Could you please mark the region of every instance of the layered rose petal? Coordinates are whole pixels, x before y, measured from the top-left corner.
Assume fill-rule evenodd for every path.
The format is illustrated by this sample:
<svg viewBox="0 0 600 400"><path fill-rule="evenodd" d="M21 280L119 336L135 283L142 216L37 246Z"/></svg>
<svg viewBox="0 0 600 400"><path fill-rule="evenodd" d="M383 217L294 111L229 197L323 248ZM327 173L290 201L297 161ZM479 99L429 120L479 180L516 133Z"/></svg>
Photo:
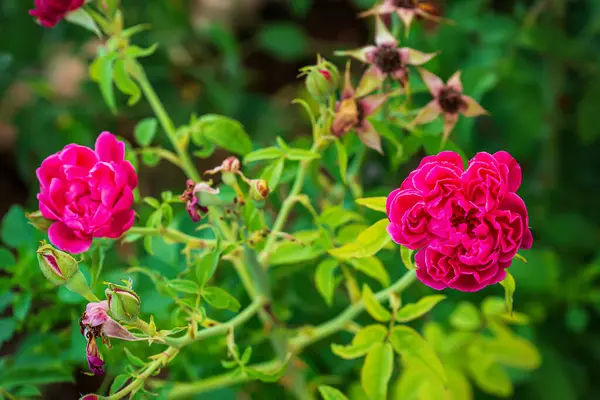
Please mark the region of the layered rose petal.
<svg viewBox="0 0 600 400"><path fill-rule="evenodd" d="M124 160L124 144L107 132L103 132L97 139L95 150L83 146L72 144L67 146L61 151L45 159L36 172L40 185L40 192L38 196L40 211L45 218L56 221L50 228L48 233L51 242L61 249L73 253L80 253L87 250L95 237L118 238L133 224L134 213L131 209L133 202L133 190L137 185L137 175L131 164Z"/></svg>
<svg viewBox="0 0 600 400"><path fill-rule="evenodd" d="M469 292L476 291L505 279L507 270L519 249L530 249L533 240L529 226L528 213L524 202L515 192L521 184L521 169L517 162L507 152L499 152L495 154L479 153L470 161L465 171L460 155L452 152L444 152L435 156L425 157L415 171L411 172L399 189L394 190L387 198L386 210L390 223L387 231L395 242L414 250L421 249L416 253L417 276L423 283L437 290L448 288Z"/></svg>
<svg viewBox="0 0 600 400"><path fill-rule="evenodd" d="M83 6L85 0L35 0L35 9L29 11L30 15L35 16L43 27L53 27L65 17L70 12L78 9Z"/></svg>

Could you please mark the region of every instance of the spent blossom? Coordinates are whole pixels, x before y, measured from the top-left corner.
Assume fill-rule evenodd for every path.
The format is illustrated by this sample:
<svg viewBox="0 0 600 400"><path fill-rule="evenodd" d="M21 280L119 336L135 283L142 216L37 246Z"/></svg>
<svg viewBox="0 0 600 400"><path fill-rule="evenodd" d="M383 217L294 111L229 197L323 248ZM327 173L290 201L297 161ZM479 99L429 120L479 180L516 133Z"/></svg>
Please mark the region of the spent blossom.
<svg viewBox="0 0 600 400"><path fill-rule="evenodd" d="M54 27L59 22L66 17L68 13L76 10L84 6L85 0L35 0L35 8L29 11L29 14L37 18L40 24L45 27L50 28Z"/></svg>
<svg viewBox="0 0 600 400"><path fill-rule="evenodd" d="M389 94L377 94L366 96L373 89L370 82L370 78L365 72L356 90L354 88L351 80L350 71L350 63L348 62L346 70L344 87L342 91L341 101L336 104L335 115L331 130L334 136L340 137L346 134L352 130L355 130L360 140L368 147L382 153L381 139L374 127L366 118L372 115L387 99Z"/></svg>
<svg viewBox="0 0 600 400"><path fill-rule="evenodd" d="M182 201L186 202L186 209L191 219L195 222L200 221L203 215L205 215L208 211L207 206L203 204L202 199L203 194L215 195L219 193L219 189L212 188L208 182L202 182L196 183L189 178L186 182L186 188L180 197Z"/></svg>
<svg viewBox="0 0 600 400"><path fill-rule="evenodd" d="M101 337L102 343L111 348L109 338L115 338L128 341L134 341L139 340L126 329L108 315L108 301L105 301L90 303L86 306L86 310L79 321L80 327L80 331L87 341L86 354L89 367L91 372L97 375L102 375L104 372L104 362L101 357L96 339Z"/></svg>
<svg viewBox="0 0 600 400"><path fill-rule="evenodd" d="M435 289L440 290L448 287L463 291L476 291L505 279L506 273L519 249L530 249L533 240L529 225L527 209L523 201L516 193L521 183L521 167L509 153L502 151L493 154L479 153L470 160L465 170L461 156L451 151L444 151L435 156L425 157L416 170L410 173L401 186L388 195L386 207L389 220L388 231L394 242L416 251L417 277L425 284Z"/></svg>
<svg viewBox="0 0 600 400"><path fill-rule="evenodd" d="M402 20L405 26L405 31L408 33L413 20L418 17L438 22L443 20L429 12L431 8L429 3L423 2L419 0L384 0L372 8L360 14L361 17L365 17L373 15L388 16L394 13Z"/></svg>
<svg viewBox="0 0 600 400"><path fill-rule="evenodd" d="M432 121L440 115L443 116L444 121L443 140L447 140L449 136L459 119L459 114L469 117L475 117L488 114L488 112L476 101L471 97L463 94L463 88L460 71L457 72L445 83L436 75L424 69L419 70L424 81L434 99L423 108L412 122L415 125L428 123Z"/></svg>
<svg viewBox="0 0 600 400"><path fill-rule="evenodd" d="M135 213L132 208L134 200L133 192L138 182L137 175L131 163L124 159L125 151L124 143L119 141L110 132L102 132L96 140L95 149L75 144L68 145L62 150L46 158L36 172L40 185L40 191L37 196L42 216L53 221L48 230L49 239L57 248L72 253L82 253L90 248L93 238L101 237L118 238L131 227L134 221Z"/></svg>
<svg viewBox="0 0 600 400"><path fill-rule="evenodd" d="M436 56L438 53L425 53L406 47L398 48L399 42L394 37L379 17L376 17L376 35L375 44L354 50L336 52L337 55L347 55L370 65L365 75L374 81L376 86L380 86L387 77L397 80L403 85L407 83L409 71L408 66L411 65L416 66L424 64Z"/></svg>

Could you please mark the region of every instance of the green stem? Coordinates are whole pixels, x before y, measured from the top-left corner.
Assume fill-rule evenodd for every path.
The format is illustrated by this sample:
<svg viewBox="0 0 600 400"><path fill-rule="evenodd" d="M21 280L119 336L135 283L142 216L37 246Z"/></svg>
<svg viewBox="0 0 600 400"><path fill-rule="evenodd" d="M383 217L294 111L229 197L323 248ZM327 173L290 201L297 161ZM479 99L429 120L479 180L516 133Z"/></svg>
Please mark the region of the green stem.
<svg viewBox="0 0 600 400"><path fill-rule="evenodd" d="M104 398L106 400L117 400L123 398L131 393L135 393L138 390L143 387L145 380L152 375L153 375L156 370L165 365L170 359L176 355L179 349L175 347L170 347L161 354L164 356L156 358L153 362L148 365L144 371L125 387L112 395Z"/></svg>
<svg viewBox="0 0 600 400"><path fill-rule="evenodd" d="M181 167L187 176L189 178L197 182L201 180L200 176L190 158L188 153L179 143L175 127L166 110L156 93L146 75L141 65L137 70L136 77L141 89L146 97L178 156L181 163Z"/></svg>
<svg viewBox="0 0 600 400"><path fill-rule="evenodd" d="M296 196L300 194L304 184L308 170L313 160L303 160L300 164L292 189L283 202L281 209L275 221L265 246L259 257L260 262L264 267L268 262L268 258L269 258L277 239L277 233L281 232L286 221L296 201ZM311 149L312 152L318 152L322 145L323 141L319 141L314 143Z"/></svg>
<svg viewBox="0 0 600 400"><path fill-rule="evenodd" d="M290 346L294 352L298 352L310 345L334 333L343 329L347 324L358 316L365 308L365 303L361 300L355 304L346 308L346 310L333 319L318 326L310 330L310 332L299 336L290 341ZM375 294L376 299L380 302L385 302L389 300L389 296L393 293L397 293L401 292L411 285L416 279L415 270L410 270L404 276L388 288L381 291Z"/></svg>
<svg viewBox="0 0 600 400"><path fill-rule="evenodd" d="M225 334L230 330L246 322L260 310L265 303L265 299L261 297L256 297L252 303L244 310L235 317L228 321L210 328L208 328L196 333L194 337L189 334L179 338L172 338L166 337L166 343L173 347L180 348L196 341L204 340L211 337Z"/></svg>
<svg viewBox="0 0 600 400"><path fill-rule="evenodd" d="M133 227L128 230L127 234L138 234L144 236L160 236L172 241L180 243L184 243L197 248L207 248L216 246L216 241L211 239L201 239L184 233L172 228L160 228L138 227Z"/></svg>
<svg viewBox="0 0 600 400"><path fill-rule="evenodd" d="M172 400L190 398L196 395L214 390L223 387L228 387L254 380L247 375L237 374L230 372L228 373L189 383L176 383L169 392L168 399ZM280 360L273 360L261 364L250 366L250 368L267 371L275 369L280 365ZM152 388L159 388L165 385L163 382L150 382Z"/></svg>

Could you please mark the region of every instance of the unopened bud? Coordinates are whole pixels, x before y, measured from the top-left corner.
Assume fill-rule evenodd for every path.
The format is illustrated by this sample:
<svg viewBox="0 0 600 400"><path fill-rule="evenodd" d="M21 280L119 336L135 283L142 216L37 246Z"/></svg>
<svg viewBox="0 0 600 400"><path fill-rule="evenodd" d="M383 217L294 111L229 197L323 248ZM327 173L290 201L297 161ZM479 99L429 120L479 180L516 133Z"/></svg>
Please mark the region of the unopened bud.
<svg viewBox="0 0 600 400"><path fill-rule="evenodd" d="M51 282L57 286L64 285L80 270L77 262L70 254L56 249L49 244L43 242L37 251L37 256L40 268L44 276Z"/></svg>
<svg viewBox="0 0 600 400"><path fill-rule="evenodd" d="M98 395L94 394L87 394L85 395L78 400L100 400L100 397Z"/></svg>
<svg viewBox="0 0 600 400"><path fill-rule="evenodd" d="M306 72L307 72L306 85L308 91L317 101L322 102L326 101L330 96L334 95L340 84L339 71L335 65L325 60L319 60L318 64L313 66L307 67Z"/></svg>
<svg viewBox="0 0 600 400"><path fill-rule="evenodd" d="M113 317L119 321L130 322L138 318L140 310L140 304L141 302L139 297L130 287L112 284L109 284L109 287L104 291L107 298L109 310Z"/></svg>
<svg viewBox="0 0 600 400"><path fill-rule="evenodd" d="M241 163L239 159L233 156L231 156L227 158L222 162L222 168L223 172L230 172L234 173L239 171L241 167Z"/></svg>
<svg viewBox="0 0 600 400"><path fill-rule="evenodd" d="M54 221L48 219L44 217L40 211L34 211L36 212L26 213L26 217L31 225L32 225L37 229L42 232L47 232L50 226Z"/></svg>
<svg viewBox="0 0 600 400"><path fill-rule="evenodd" d="M270 192L267 181L263 179L256 179L250 181L251 191L251 198L254 200L263 200L267 198Z"/></svg>

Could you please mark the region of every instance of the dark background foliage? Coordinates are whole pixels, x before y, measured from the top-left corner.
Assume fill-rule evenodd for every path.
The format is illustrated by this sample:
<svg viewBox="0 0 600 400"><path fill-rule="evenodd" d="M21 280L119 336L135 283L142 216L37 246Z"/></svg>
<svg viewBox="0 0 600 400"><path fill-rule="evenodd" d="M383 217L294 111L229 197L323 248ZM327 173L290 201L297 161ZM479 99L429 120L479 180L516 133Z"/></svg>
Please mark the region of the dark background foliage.
<svg viewBox="0 0 600 400"><path fill-rule="evenodd" d="M465 89L492 113L490 117L461 121L452 136L455 143L469 158L479 151L507 150L520 161L525 178L520 193L528 205L535 241L533 250L525 253L530 263L515 262L511 270L517 281L515 308L530 315L533 324L519 332L533 341L541 351L543 364L536 372L512 377L518 384L514 398L556 400L596 398L599 391L600 340L599 336L600 290L599 226L600 134L597 119L600 109L600 2L593 0L456 0L437 4L457 25L420 24L403 43L424 51L443 51L428 67L446 79L457 69L463 70ZM2 0L0 6L0 215L4 215L1 240L15 252L0 251L0 268L17 259L23 286L11 286L5 273L0 270L0 349L0 373L33 384L50 383L45 398L76 398L78 394L96 390L102 381L71 370L83 361L83 343L74 324L84 304L59 289L61 303L52 308L56 291L44 285L32 255L40 236L24 223L22 211L37 209L35 169L44 158L72 141L91 146L100 130L109 130L133 141L133 126L152 112L143 100L133 108L126 108L122 97L117 117L106 108L96 85L87 78L87 66L95 53L96 42L84 29L64 23L49 31L33 23L27 12L34 1ZM159 50L144 62L150 78L177 124L187 122L190 114L221 113L240 120L252 136L255 148L271 144L277 135L300 142L310 131L303 114L289 101L303 93L302 81L296 79L298 68L314 62L317 52L341 65L344 61L331 56L333 50L359 47L372 41L370 20L357 20L356 13L370 5L371 0L226 0L164 1L132 0L124 3L126 22L130 25L150 21L154 28L137 36L140 46L159 42ZM418 140L394 127L403 147L403 157L393 162L370 151L362 173L365 194L380 195L399 184L423 155L435 151L439 141L426 137ZM294 311L293 321L296 326L328 318L308 274L288 270L280 275L281 302ZM141 167L141 193L156 195L167 188L177 193L184 189L184 176L165 161L157 168ZM189 381L218 370L219 353L208 346L179 356L176 378ZM138 263L164 270L177 263L177 251L162 248L154 260L137 260L136 250L129 245L111 257L114 276L118 276L119 266ZM324 344L315 346L311 357L316 366L352 380L351 365L332 356ZM168 302L159 296L150 296L153 287L147 284L145 311L155 313L168 322ZM451 294L452 303L467 299L477 303L486 295L502 293L500 286L477 294ZM218 151L209 160L197 161L200 171L217 165L226 154ZM223 277L223 285L241 297L243 293L235 279ZM443 320L451 305L443 305L433 315ZM216 393L214 398L234 398L230 389ZM273 387L268 398L281 398L281 391ZM27 370L26 366L36 365L37 375ZM15 373L7 365L24 367ZM301 213L295 222L302 226Z"/></svg>

